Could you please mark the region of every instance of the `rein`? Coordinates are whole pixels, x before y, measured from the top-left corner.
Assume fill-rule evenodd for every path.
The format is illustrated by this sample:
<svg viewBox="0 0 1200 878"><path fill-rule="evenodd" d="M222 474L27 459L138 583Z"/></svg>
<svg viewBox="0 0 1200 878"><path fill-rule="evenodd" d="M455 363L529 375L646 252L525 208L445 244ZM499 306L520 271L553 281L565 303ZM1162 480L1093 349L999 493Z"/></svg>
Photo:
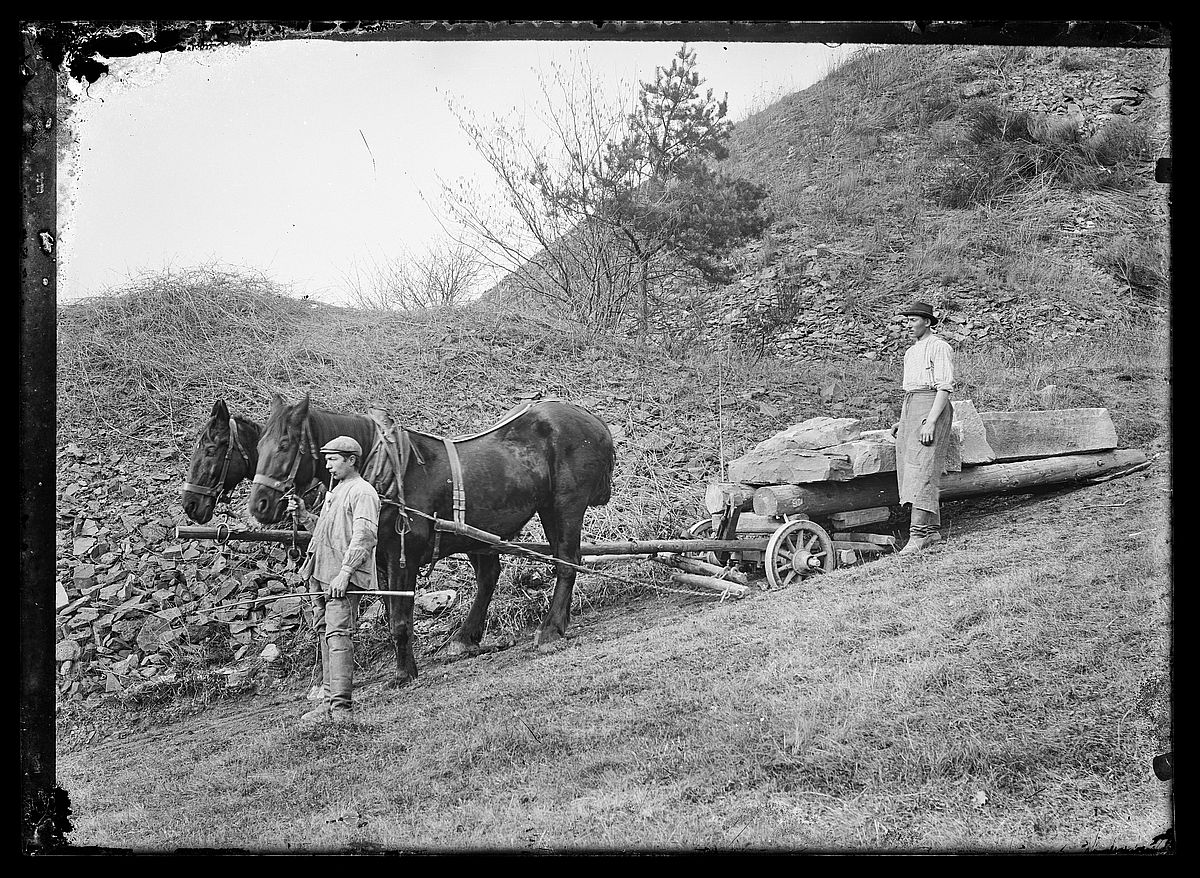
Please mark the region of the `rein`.
<svg viewBox="0 0 1200 878"><path fill-rule="evenodd" d="M214 486L200 485L184 481L183 491L214 497L218 503L231 497L235 487L228 487L226 483L230 460L235 447L248 469L250 464L250 459L242 444L239 436L235 418L230 417L229 422L230 441L228 443L219 478Z"/></svg>

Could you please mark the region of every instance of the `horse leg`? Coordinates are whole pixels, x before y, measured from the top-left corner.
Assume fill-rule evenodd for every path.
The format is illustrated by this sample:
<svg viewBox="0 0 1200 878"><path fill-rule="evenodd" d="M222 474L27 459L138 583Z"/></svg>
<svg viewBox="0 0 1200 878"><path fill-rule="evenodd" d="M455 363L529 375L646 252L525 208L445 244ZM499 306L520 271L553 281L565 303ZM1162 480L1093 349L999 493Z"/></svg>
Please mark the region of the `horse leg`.
<svg viewBox="0 0 1200 878"><path fill-rule="evenodd" d="M487 612L502 566L499 555L469 555L469 560L475 572L477 587L476 594L467 618L448 644L448 652L452 655L462 655L476 652L484 634Z"/></svg>
<svg viewBox="0 0 1200 878"><path fill-rule="evenodd" d="M413 608L419 570L411 558L405 567L400 566L398 539L389 548L387 571L388 577L388 590L413 592L412 596L386 595L384 599L390 628L396 648L397 674L391 685L397 687L416 679L418 673L413 651Z"/></svg>
<svg viewBox="0 0 1200 878"><path fill-rule="evenodd" d="M547 513L541 511L539 515L551 546L551 553L557 559L579 564L583 511L566 510L557 507ZM534 635L534 645L539 646L548 644L564 636L569 622L573 590L576 577L576 569L555 564L557 577L555 589L549 610Z"/></svg>

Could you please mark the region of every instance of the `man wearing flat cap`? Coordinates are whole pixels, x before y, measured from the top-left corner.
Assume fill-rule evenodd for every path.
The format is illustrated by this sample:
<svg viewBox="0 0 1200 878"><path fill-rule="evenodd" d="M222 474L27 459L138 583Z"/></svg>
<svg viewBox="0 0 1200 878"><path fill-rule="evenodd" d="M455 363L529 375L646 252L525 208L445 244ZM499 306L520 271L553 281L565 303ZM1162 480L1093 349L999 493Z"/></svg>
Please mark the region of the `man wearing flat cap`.
<svg viewBox="0 0 1200 878"><path fill-rule="evenodd" d="M320 639L323 677L322 704L302 716L306 722L321 719L344 720L352 718L353 633L356 627L360 592L377 589L375 550L381 502L376 489L357 472L363 455L360 443L352 437L339 436L320 448L335 484L324 500L319 517L305 513L303 501L294 494L288 497L289 511L299 511L307 524L316 523L301 573L308 578L313 590L323 592L314 598L314 627Z"/></svg>
<svg viewBox="0 0 1200 878"><path fill-rule="evenodd" d="M953 410L948 397L954 388L952 349L946 341L931 331L938 321L929 303L917 301L899 313L908 317L908 326L914 342L905 353L902 385L904 393L900 421L892 428L896 439L896 466L900 504L911 506L910 539L899 554L911 554L941 540L939 503L940 483L950 438Z"/></svg>

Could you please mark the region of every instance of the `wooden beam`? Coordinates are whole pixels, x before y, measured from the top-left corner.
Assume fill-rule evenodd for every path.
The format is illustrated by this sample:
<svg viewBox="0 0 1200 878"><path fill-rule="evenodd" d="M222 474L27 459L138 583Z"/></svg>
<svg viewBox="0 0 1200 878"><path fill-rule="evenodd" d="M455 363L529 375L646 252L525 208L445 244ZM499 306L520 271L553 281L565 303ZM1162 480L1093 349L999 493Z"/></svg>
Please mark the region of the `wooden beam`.
<svg viewBox="0 0 1200 878"><path fill-rule="evenodd" d="M677 571L671 574L671 580L677 584L704 588L741 597L750 591L749 587L725 580L718 579L711 576L700 575Z"/></svg>
<svg viewBox="0 0 1200 878"><path fill-rule="evenodd" d="M891 547L870 542L857 541L834 538L832 542L834 550L852 550L857 552L870 553L883 553L893 550L894 546Z"/></svg>
<svg viewBox="0 0 1200 878"><path fill-rule="evenodd" d="M721 513L727 505L732 504L742 511L749 511L755 489L752 485L738 483L710 483L706 486L705 495L705 508L711 514Z"/></svg>
<svg viewBox="0 0 1200 878"><path fill-rule="evenodd" d="M773 485L759 488L754 492L752 505L755 514L761 516L777 516L798 513L803 508L805 493L801 487L796 485Z"/></svg>
<svg viewBox="0 0 1200 878"><path fill-rule="evenodd" d="M1145 462L1145 454L1137 450L1120 449L1106 452L1051 457L1035 460L992 464L964 468L961 472L942 475L941 496L942 500L1007 491L1018 491L1053 484L1079 482L1121 471ZM790 507L812 518L820 518L835 513L872 507L895 506L900 502L895 474L887 473L868 476L842 483L822 483L787 487L796 489Z"/></svg>
<svg viewBox="0 0 1200 878"><path fill-rule="evenodd" d="M744 572L731 568L725 568L699 560L670 554L651 555L651 560L682 571L699 575L710 576L743 585L748 584L748 576Z"/></svg>
<svg viewBox="0 0 1200 878"><path fill-rule="evenodd" d="M1115 427L1106 408L1079 408L1042 411L996 411L978 413L987 433L987 442L994 452L996 462L1001 462L1115 449L1118 443Z"/></svg>
<svg viewBox="0 0 1200 878"><path fill-rule="evenodd" d="M849 528L886 521L891 517L891 508L882 506L866 509L835 513L830 517L832 525L835 530L843 531Z"/></svg>
<svg viewBox="0 0 1200 878"><path fill-rule="evenodd" d="M886 534L878 534L866 532L838 532L831 537L835 540L863 542L895 549L896 545L896 539L892 535Z"/></svg>
<svg viewBox="0 0 1200 878"><path fill-rule="evenodd" d="M786 523L781 517L752 513L741 513L738 519L736 529L737 534L772 534Z"/></svg>

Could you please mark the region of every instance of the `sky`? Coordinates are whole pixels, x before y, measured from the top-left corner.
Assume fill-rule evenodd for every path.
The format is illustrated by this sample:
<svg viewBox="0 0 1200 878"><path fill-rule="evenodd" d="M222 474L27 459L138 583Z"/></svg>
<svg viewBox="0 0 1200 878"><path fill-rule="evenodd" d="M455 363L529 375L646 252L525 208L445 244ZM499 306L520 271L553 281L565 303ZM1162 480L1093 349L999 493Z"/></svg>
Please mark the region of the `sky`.
<svg viewBox="0 0 1200 878"><path fill-rule="evenodd" d="M117 287L139 272L215 263L259 270L297 292L332 302L346 301L346 276L352 269L393 260L445 237L428 204L437 204L442 180L467 179L485 190L493 184L447 106L449 98L482 119L535 111L541 102L537 74L580 55L615 93L623 81L630 93L678 50L678 42L602 41L353 42L289 40L110 60L111 72L89 86L71 83L79 98L75 106L75 150L59 162L59 301L67 301ZM810 86L853 47L787 43L693 43L704 86L729 95L729 116L736 122L781 96Z"/></svg>

